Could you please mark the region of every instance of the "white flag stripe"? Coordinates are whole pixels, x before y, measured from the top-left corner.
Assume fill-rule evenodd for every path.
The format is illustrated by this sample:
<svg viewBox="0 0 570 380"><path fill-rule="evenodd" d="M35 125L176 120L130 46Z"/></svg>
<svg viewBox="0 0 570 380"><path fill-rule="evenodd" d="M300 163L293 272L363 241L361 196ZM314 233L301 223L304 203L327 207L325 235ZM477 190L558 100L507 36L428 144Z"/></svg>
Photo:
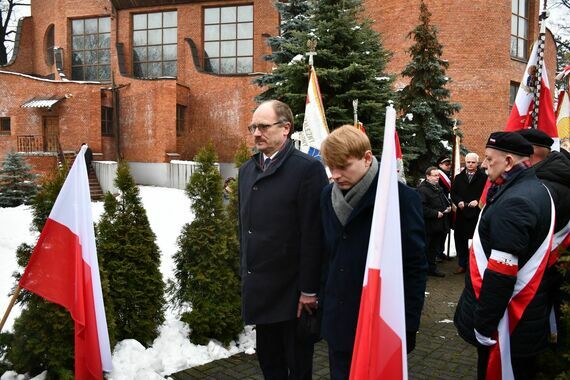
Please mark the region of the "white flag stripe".
<svg viewBox="0 0 570 380"><path fill-rule="evenodd" d="M322 143L329 133L323 106L321 101L320 92L318 86L318 80L314 68L311 68L307 94L307 101L305 111L303 126L303 130L300 134L301 142L301 152L309 153L310 148L320 151Z"/></svg>

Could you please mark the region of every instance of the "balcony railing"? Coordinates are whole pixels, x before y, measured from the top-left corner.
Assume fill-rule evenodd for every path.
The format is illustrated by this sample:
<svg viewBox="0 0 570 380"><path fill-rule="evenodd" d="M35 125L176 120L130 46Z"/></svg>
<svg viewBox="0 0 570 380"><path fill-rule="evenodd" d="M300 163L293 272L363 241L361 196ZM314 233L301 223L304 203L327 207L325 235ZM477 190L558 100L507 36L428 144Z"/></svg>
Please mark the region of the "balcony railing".
<svg viewBox="0 0 570 380"><path fill-rule="evenodd" d="M18 152L28 153L37 152L58 152L58 135L45 135L17 135L17 148Z"/></svg>

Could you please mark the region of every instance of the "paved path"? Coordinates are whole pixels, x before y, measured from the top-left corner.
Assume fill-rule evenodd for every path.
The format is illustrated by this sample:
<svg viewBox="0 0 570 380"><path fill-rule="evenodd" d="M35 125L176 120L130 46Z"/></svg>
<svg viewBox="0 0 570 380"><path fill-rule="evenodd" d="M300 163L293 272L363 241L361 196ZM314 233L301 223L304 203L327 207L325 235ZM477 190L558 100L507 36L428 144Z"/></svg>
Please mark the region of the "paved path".
<svg viewBox="0 0 570 380"><path fill-rule="evenodd" d="M456 265L456 261L441 263L439 268L448 275L444 278L428 277L426 300L423 311L420 330L418 334L416 348L408 357L409 380L420 379L476 379L476 349L464 342L458 335L452 321L456 303L461 293L464 283L464 276L451 274ZM206 379L221 380L246 379L263 379L257 360L255 355L240 354L226 359L218 360L202 366L196 367L171 375L174 380ZM329 379L327 346L325 342L321 342L315 347L313 380Z"/></svg>

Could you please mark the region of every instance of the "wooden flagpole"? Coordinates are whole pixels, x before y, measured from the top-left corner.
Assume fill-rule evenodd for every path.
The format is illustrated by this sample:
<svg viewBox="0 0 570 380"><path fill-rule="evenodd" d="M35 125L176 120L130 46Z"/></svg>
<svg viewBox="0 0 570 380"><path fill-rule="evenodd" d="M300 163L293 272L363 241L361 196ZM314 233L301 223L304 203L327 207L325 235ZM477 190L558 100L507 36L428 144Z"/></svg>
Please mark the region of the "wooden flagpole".
<svg viewBox="0 0 570 380"><path fill-rule="evenodd" d="M0 323L0 332L1 332L8 317L20 293L21 289L22 288L18 285L5 312L3 317Z"/></svg>

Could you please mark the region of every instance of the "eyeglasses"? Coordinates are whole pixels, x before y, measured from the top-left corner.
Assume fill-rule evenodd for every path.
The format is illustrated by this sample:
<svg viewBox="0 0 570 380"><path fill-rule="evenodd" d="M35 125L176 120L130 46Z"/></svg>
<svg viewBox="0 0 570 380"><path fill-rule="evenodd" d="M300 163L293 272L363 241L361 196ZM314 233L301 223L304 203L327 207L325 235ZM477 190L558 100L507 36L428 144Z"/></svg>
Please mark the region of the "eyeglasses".
<svg viewBox="0 0 570 380"><path fill-rule="evenodd" d="M271 124L252 124L247 127L250 133L254 133L256 129L259 129L262 133L269 129L272 126L282 124L286 122L284 121L278 121Z"/></svg>

